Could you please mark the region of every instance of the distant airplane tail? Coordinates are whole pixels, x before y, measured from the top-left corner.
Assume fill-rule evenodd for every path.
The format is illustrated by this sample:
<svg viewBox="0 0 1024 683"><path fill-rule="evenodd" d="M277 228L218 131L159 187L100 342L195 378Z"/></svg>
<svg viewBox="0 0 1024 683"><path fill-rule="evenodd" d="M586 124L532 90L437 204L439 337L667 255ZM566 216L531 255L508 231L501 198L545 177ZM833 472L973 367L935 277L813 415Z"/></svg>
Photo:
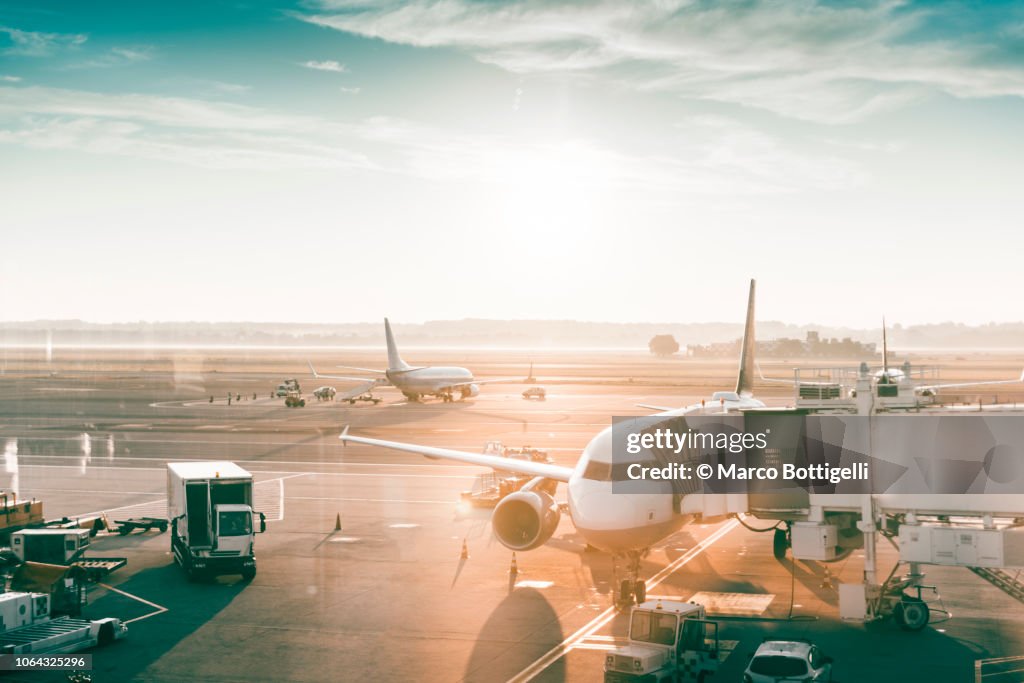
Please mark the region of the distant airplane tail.
<svg viewBox="0 0 1024 683"><path fill-rule="evenodd" d="M400 371L409 370L411 366L408 365L400 356L397 349L389 321L385 317L385 329L388 358L388 369L394 371Z"/></svg>
<svg viewBox="0 0 1024 683"><path fill-rule="evenodd" d="M751 396L753 392L755 361L755 295L756 281L751 279L750 284L747 311L744 332L742 340L739 366L736 389L736 393L742 396Z"/></svg>

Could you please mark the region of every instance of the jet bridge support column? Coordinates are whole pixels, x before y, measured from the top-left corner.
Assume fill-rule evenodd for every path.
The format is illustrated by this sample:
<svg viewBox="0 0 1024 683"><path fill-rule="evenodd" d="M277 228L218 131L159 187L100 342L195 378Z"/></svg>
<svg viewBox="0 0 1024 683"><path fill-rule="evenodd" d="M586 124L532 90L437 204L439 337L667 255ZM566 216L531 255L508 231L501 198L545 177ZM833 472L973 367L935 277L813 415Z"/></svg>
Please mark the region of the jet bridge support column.
<svg viewBox="0 0 1024 683"><path fill-rule="evenodd" d="M858 522L858 527L863 534L864 542L864 583L869 586L878 585L877 573L876 532L877 531L873 497L869 495L863 495L861 522Z"/></svg>

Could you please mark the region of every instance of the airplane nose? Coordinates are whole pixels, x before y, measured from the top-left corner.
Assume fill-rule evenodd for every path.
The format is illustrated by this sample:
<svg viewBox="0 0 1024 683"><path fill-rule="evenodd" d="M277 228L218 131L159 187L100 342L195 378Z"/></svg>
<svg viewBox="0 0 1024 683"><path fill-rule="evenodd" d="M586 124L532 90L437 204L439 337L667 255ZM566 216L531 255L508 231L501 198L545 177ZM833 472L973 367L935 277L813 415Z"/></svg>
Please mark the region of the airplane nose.
<svg viewBox="0 0 1024 683"><path fill-rule="evenodd" d="M635 497L627 494L612 494L610 484L606 490L591 490L586 492L576 500L574 519L578 525L596 529L618 528L636 523L637 510Z"/></svg>

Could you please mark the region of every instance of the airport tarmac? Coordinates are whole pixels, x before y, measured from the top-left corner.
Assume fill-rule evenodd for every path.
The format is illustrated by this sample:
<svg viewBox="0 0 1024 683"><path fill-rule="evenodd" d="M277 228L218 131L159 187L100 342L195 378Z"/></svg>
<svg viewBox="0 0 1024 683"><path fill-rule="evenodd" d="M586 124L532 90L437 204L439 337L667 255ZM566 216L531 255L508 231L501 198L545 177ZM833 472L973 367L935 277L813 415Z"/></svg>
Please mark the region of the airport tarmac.
<svg viewBox="0 0 1024 683"><path fill-rule="evenodd" d="M547 402L525 402L518 384L483 386L479 396L464 402L412 404L385 389L381 405L317 403L291 410L268 394L285 377L299 377L307 396L318 383L305 375L304 355L283 360L266 352L169 353L91 352L43 363L37 352L6 356L0 382L0 442L6 450L0 486L43 500L47 518L105 511L111 520L164 512L166 461L231 459L257 475L256 508L268 513L268 532L258 538L258 576L249 584L232 576L193 585L172 562L167 534L101 535L94 540L93 554L126 556L129 564L92 591L86 614L130 619L128 638L94 652L94 681L526 681L600 681L605 652L623 638L626 620L609 607L621 570L605 553L587 551L566 515L548 545L516 556L519 572L511 589L508 570L513 554L493 540L485 516L456 519L456 500L482 470L358 445L343 446L336 437L346 423L358 434L476 451L490 440L547 449L556 462L567 465L612 416L646 414L634 404L683 405L731 384L735 362L657 361L644 354L492 354L459 351L434 356L466 364L480 376L511 376L535 360L534 374L550 390ZM643 564L651 595L700 599L722 620L723 662L716 681L740 681L749 654L765 636L807 636L835 658L836 681L975 681L975 661L1024 655L1024 611L1019 603L965 569L929 568L928 583L939 586L942 607L953 615L919 633L905 633L889 621L866 626L838 620L836 585L860 577L860 556L829 565L773 558L771 533L755 533L731 522L687 527L654 550ZM985 356L959 373L997 377L1019 374L1020 357ZM319 353L314 362L371 366L372 355ZM1024 680L1022 673L993 666L986 683ZM9 674L6 680L63 681L62 673ZM776 387L759 394L784 405L788 394ZM890 567L895 553L880 546L882 568ZM228 391L244 399L226 404ZM470 559L459 558L465 540Z"/></svg>

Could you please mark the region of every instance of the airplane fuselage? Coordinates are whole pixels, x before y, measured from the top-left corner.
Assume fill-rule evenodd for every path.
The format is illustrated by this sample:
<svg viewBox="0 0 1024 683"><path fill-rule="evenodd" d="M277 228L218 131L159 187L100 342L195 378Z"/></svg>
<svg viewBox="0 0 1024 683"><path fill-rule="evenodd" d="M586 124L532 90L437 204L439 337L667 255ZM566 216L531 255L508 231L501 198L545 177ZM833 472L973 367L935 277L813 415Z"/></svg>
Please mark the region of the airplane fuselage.
<svg viewBox="0 0 1024 683"><path fill-rule="evenodd" d="M421 396L450 394L454 385L465 385L473 382L473 375L468 369L460 367L451 367L439 366L435 367L412 368L407 370L400 370L388 369L385 374L390 383L409 398L416 398Z"/></svg>

